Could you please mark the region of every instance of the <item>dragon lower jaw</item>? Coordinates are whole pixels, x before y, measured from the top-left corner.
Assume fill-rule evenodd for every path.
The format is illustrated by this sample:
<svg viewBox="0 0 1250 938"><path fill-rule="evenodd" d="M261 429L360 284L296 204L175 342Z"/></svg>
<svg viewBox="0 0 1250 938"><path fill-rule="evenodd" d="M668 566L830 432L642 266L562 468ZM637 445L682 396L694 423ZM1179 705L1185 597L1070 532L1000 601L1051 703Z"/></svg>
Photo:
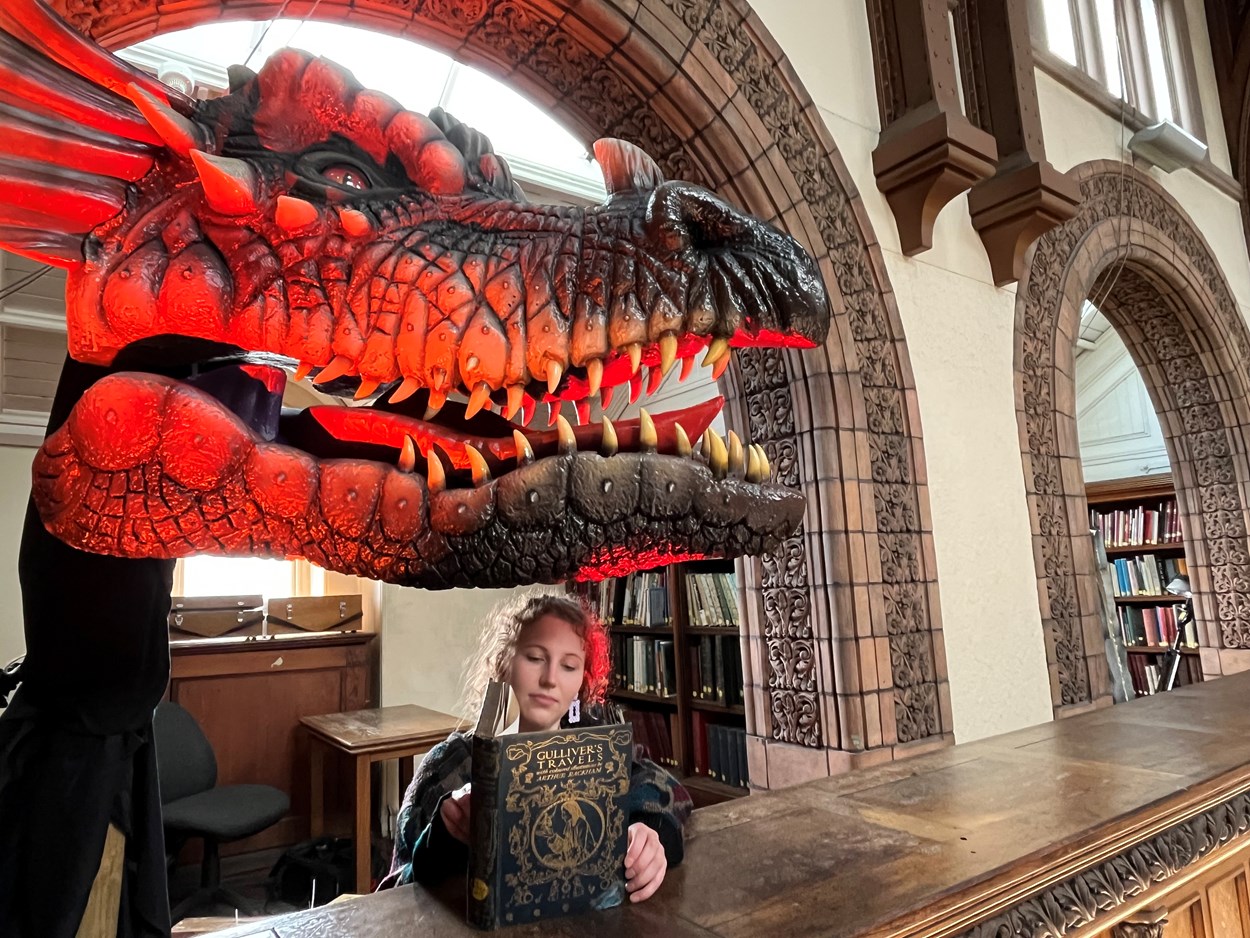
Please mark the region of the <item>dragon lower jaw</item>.
<svg viewBox="0 0 1250 938"><path fill-rule="evenodd" d="M771 551L798 527L805 502L796 492L726 474L727 460L715 457L710 467L693 458L650 452L618 452L611 457L576 449L576 438L559 442L555 455L519 463L503 475L460 487L453 482L366 459L319 459L294 447L262 439L214 397L189 385L147 374L121 373L102 379L85 393L64 425L47 439L34 460L34 499L46 526L58 538L90 552L133 557L177 558L199 553L301 557L327 569L425 588L512 586L614 575L685 557L727 557Z"/></svg>

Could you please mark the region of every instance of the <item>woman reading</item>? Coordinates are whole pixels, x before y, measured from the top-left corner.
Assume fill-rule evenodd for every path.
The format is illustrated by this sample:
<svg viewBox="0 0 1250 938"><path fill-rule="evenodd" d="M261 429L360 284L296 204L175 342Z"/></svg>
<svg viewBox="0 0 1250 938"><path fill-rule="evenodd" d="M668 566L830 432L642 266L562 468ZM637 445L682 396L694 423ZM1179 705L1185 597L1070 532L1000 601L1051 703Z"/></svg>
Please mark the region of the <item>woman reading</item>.
<svg viewBox="0 0 1250 938"><path fill-rule="evenodd" d="M555 731L570 714L587 713L603 702L610 672L609 643L604 626L575 599L555 594L525 594L505 602L488 617L478 652L466 675L466 709L477 706L490 679L509 683L521 711L518 732ZM404 798L398 819L391 871L379 888L413 882L429 884L466 871L469 859L471 738L458 730L425 755ZM635 754L628 803L629 825L625 866L626 888L632 902L647 900L662 885L668 867L677 865L683 857L683 828L693 805L686 790L662 768Z"/></svg>

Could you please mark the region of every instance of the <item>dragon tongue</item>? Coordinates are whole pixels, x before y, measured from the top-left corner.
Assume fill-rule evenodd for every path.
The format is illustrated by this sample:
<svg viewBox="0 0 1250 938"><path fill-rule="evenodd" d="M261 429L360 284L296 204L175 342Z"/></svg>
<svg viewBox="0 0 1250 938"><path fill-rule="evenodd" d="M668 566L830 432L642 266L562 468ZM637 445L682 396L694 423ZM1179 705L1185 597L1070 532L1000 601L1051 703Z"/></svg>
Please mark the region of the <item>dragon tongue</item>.
<svg viewBox="0 0 1250 938"><path fill-rule="evenodd" d="M658 444L655 450L661 454L674 455L678 454L678 440L676 426L680 425L689 440L695 440L704 432L724 406L725 400L721 395L685 409L649 415L655 427ZM620 452L641 451L640 417L612 422ZM603 430L597 424L576 426L573 430L579 450L594 450L599 448ZM542 432L522 431L538 456L555 451L557 443L557 430L549 430Z"/></svg>
<svg viewBox="0 0 1250 938"><path fill-rule="evenodd" d="M517 443L513 435L488 438L402 415L370 408L318 405L307 409L306 413L339 442L385 446L400 450L409 436L423 455L436 445L456 469L472 469L470 446L482 455L493 472L508 471L516 465ZM724 406L724 398L718 396L691 407L650 416L656 431L658 453L673 455L678 453L678 423L690 440L698 439ZM538 458L555 454L560 446L557 429L538 432L516 428L521 432ZM636 418L613 423L621 452L641 450L641 420ZM572 429L578 450L595 451L600 447L603 431L598 425L582 425Z"/></svg>

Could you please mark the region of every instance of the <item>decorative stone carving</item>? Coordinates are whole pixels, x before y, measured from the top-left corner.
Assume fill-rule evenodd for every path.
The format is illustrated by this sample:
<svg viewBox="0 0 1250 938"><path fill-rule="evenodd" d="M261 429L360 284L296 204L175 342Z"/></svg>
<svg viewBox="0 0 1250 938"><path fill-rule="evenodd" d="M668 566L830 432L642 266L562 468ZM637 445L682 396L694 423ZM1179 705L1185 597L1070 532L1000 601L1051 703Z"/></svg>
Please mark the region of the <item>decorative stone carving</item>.
<svg viewBox="0 0 1250 938"><path fill-rule="evenodd" d="M918 497L911 469L911 444L898 364L899 342L887 315L860 224L851 207L845 185L836 177L831 161L816 157L825 149L803 116L801 106L740 20L741 16L721 12L735 4L717 4L701 24L696 37L707 45L772 134L813 215L831 259L855 343L869 421L868 432L881 563L891 608L910 610L906 628L897 627L887 615L895 688L906 688L894 698L899 742L909 742L943 732L934 677L913 686L914 674L935 674L926 582L934 572L922 571ZM779 440L794 432L783 430L794 409L775 393L790 388L792 380L786 356L777 355L766 363L750 363L740 354L745 386L760 388L756 395L747 392L752 438L765 441L770 457L782 447ZM793 720L778 720L778 713L793 713L790 689L774 693L770 673L774 739L819 746L818 730L792 735ZM800 581L796 575L789 585L765 585L765 590L782 589L807 592L806 567ZM663 0L674 13L690 12L688 0ZM779 650L782 660L793 660L800 652L793 648ZM905 664L910 655L920 659L919 672ZM781 598L773 606L793 608L788 598ZM922 635L903 640L917 625ZM852 623L844 623L844 634L853 634ZM810 719L818 727L816 710Z"/></svg>
<svg viewBox="0 0 1250 938"><path fill-rule="evenodd" d="M1162 423L1174 442L1174 474L1182 488L1192 484L1202 511L1185 515L1186 535L1200 567L1210 563L1218 597L1204 604L1198 579L1200 609L1210 610L1225 647L1250 647L1250 572L1241 485L1228 436L1228 397L1244 395L1245 377L1239 370L1213 371L1219 361L1246 362L1250 339L1213 255L1178 206L1140 172L1116 164L1089 164L1074 171L1084 200L1077 216L1039 239L1017 299L1016 356L1027 485L1030 496L1048 651L1059 675L1055 707L1090 701L1089 659L1101 662L1101 651L1083 647L1083 619L1096 613L1081 606L1075 559L1085 529L1070 530L1068 503L1084 495L1061 470L1064 460L1080 460L1075 448L1075 415L1058 408L1057 384L1074 380L1056 369L1057 342L1072 342L1080 312L1064 295L1077 295L1068 282L1078 277L1079 296L1098 295L1109 319L1135 344L1138 361L1158 362L1161 381L1144 372L1157 404L1172 415ZM1178 293L1189 291L1184 321L1197 321L1206 348L1228 345L1227 356L1199 351L1181 319ZM1095 228L1114 234L1115 243L1098 251L1086 242Z"/></svg>
<svg viewBox="0 0 1250 938"><path fill-rule="evenodd" d="M1168 919L1167 910L1162 908L1152 908L1135 913L1129 918L1115 926L1112 930L1112 938L1163 938Z"/></svg>

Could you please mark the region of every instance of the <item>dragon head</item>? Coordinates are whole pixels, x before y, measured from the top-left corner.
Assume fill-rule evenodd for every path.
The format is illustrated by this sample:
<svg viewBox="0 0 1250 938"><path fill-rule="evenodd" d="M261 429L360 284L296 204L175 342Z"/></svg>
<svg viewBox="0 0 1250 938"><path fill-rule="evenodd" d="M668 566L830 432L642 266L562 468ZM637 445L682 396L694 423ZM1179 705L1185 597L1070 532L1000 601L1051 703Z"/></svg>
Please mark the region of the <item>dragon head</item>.
<svg viewBox="0 0 1250 938"><path fill-rule="evenodd" d="M720 376L736 346L819 346L829 328L829 302L815 264L797 242L693 184L666 180L644 151L616 139L595 144L609 198L593 208L530 204L486 138L442 112L412 114L327 60L283 49L258 72L232 69L230 94L204 103L187 99L87 43L35 0L21 0L0 12L0 79L9 89L0 106L0 244L66 268L69 353L81 362L125 368L92 386L35 459L35 499L48 530L78 547L110 555L175 557L200 552L302 556L329 569L420 586L505 586L616 574L674 559L767 552L798 527L804 504L799 494L769 483L765 452L706 430L722 402L614 423L588 424L591 399L654 393L666 372L701 360ZM288 371L367 404L283 412L279 404ZM575 429L558 413L570 401L581 419ZM534 424L539 404L547 404L550 428ZM174 381L171 358L194 362Z"/></svg>

